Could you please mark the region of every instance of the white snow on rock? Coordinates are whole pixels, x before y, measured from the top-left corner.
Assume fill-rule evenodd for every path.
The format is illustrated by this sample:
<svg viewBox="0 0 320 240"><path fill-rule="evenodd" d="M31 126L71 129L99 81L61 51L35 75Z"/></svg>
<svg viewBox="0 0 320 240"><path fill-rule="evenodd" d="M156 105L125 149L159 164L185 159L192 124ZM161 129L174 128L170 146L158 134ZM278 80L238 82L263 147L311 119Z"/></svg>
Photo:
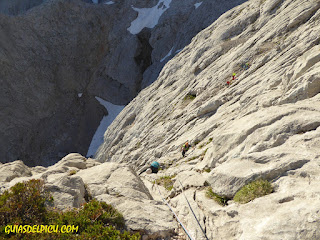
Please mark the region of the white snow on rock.
<svg viewBox="0 0 320 240"><path fill-rule="evenodd" d="M165 57L160 60L160 62L162 62L168 57L172 55L173 47L171 49Z"/></svg>
<svg viewBox="0 0 320 240"><path fill-rule="evenodd" d="M113 1L109 1L104 3L105 4L110 5L115 3Z"/></svg>
<svg viewBox="0 0 320 240"><path fill-rule="evenodd" d="M81 98L82 97L82 93L78 93L78 97Z"/></svg>
<svg viewBox="0 0 320 240"><path fill-rule="evenodd" d="M134 10L138 12L138 16L135 20L131 22L131 26L127 29L131 34L138 34L144 27L152 28L156 26L162 14L168 9L170 4L172 0L159 0L158 4L152 8L140 8L142 9L132 7Z"/></svg>
<svg viewBox="0 0 320 240"><path fill-rule="evenodd" d="M100 102L101 106L102 105L107 109L108 113L108 115L103 117L98 128L97 129L92 139L90 146L88 150L87 155L88 156L94 155L97 150L102 143L103 143L103 139L104 133L107 129L110 124L111 124L118 114L122 111L125 106L119 105L115 105L98 97L95 98Z"/></svg>
<svg viewBox="0 0 320 240"><path fill-rule="evenodd" d="M201 2L197 3L194 4L196 10L202 3L203 2Z"/></svg>

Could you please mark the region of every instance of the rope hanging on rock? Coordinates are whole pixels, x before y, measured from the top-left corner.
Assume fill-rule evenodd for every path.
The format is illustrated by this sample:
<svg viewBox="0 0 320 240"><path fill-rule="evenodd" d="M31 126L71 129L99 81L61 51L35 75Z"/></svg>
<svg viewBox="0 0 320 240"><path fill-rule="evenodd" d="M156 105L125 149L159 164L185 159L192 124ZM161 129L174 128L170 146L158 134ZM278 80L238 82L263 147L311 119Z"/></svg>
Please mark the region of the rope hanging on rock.
<svg viewBox="0 0 320 240"><path fill-rule="evenodd" d="M207 240L209 240L205 232L201 226L200 223L197 218L187 198L184 192L183 187L179 179L178 181L182 189L182 192L187 202L192 213L198 224L200 228Z"/></svg>
<svg viewBox="0 0 320 240"><path fill-rule="evenodd" d="M177 215L170 206L166 200L162 197L159 186L157 185L159 193L163 201L169 208L172 212L183 229L189 238L190 240L194 240L190 235L180 220Z"/></svg>

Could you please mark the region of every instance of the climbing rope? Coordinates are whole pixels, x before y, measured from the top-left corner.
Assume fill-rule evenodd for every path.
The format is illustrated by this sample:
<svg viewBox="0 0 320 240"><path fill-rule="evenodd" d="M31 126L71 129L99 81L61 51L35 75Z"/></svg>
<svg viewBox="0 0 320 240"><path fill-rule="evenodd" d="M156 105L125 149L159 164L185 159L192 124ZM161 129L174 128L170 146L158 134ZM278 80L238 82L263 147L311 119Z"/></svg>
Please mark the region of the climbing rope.
<svg viewBox="0 0 320 240"><path fill-rule="evenodd" d="M184 192L183 187L180 181L181 180L178 180L180 185L182 189L182 192L187 202L192 213L198 224L200 228L207 240L209 240L205 232L201 226L191 206Z"/></svg>
<svg viewBox="0 0 320 240"><path fill-rule="evenodd" d="M159 186L157 185L159 193L163 201L169 208L172 212L183 229L189 238L190 240L194 240L190 235L180 220L176 214L165 199L162 197Z"/></svg>

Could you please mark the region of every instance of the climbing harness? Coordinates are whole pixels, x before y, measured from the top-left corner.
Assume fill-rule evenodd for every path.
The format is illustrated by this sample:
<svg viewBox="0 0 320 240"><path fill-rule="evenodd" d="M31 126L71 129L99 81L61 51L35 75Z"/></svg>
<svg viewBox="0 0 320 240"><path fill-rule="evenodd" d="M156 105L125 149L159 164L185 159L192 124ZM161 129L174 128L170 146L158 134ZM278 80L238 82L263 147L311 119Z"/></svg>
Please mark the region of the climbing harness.
<svg viewBox="0 0 320 240"><path fill-rule="evenodd" d="M186 196L184 192L183 187L179 179L178 181L182 189L182 192L187 202L192 213L198 224L200 228L207 240L209 240L205 232L201 226L196 216L195 215L195 214Z"/></svg>
<svg viewBox="0 0 320 240"><path fill-rule="evenodd" d="M190 240L194 240L190 235L180 220L177 215L170 206L166 200L162 197L159 186L157 185L159 193L163 201L169 208L174 215L181 226L189 238Z"/></svg>

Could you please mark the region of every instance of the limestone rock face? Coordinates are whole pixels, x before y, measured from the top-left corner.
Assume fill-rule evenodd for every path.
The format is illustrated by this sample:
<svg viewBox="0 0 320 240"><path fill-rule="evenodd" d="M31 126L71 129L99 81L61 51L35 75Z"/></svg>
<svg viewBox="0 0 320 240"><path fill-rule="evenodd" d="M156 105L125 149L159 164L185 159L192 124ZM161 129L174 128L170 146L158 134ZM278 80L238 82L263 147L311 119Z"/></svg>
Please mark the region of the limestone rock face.
<svg viewBox="0 0 320 240"><path fill-rule="evenodd" d="M29 166L41 165L46 166L52 165L64 156L71 152L86 154L93 136L103 116L108 114L94 97L98 97L118 105L124 105L134 98L140 90L154 81L165 63L181 50L200 31L209 25L225 11L245 1L246 0L212 1L203 1L201 4L194 0L182 1L155 1L93 1L100 4L96 4L88 0L44 0L11 1L3 0L0 4L0 66L1 70L0 77L2 86L0 92L0 158L3 163L21 159ZM159 19L151 26L149 22L153 22L152 11L160 11ZM148 9L149 17L143 18L142 9ZM140 29L133 31L130 27L135 23Z"/></svg>
<svg viewBox="0 0 320 240"><path fill-rule="evenodd" d="M155 82L139 94L119 115L105 133L103 146L98 150L97 159L102 162L125 162L133 164L137 170L156 160L167 167L161 172L161 176L171 176L174 183L174 188L171 193L167 193L174 208L192 233L195 239L205 239L197 223L190 221L193 217L187 205L178 180L180 180L201 224L205 228L209 239L319 239L320 209L320 194L318 186L320 167L320 155L318 150L320 146L320 87L319 83L320 55L320 3L316 1L286 1L268 0L266 1L249 1L223 14L217 21L193 38L192 42L173 58L164 68ZM274 188L274 193L242 205L229 201L229 206L223 207L205 197L205 187L210 185L215 193L232 199L237 191L246 184L260 178L270 180ZM186 159L181 157L180 148L187 139L196 148L188 150ZM150 190L154 199L159 199L155 192ZM144 181L152 181L143 173ZM234 72L236 80L231 80Z"/></svg>
<svg viewBox="0 0 320 240"><path fill-rule="evenodd" d="M13 179L17 177L22 177L31 176L32 174L28 167L20 160L17 161L3 165L0 165L0 182L9 182Z"/></svg>

